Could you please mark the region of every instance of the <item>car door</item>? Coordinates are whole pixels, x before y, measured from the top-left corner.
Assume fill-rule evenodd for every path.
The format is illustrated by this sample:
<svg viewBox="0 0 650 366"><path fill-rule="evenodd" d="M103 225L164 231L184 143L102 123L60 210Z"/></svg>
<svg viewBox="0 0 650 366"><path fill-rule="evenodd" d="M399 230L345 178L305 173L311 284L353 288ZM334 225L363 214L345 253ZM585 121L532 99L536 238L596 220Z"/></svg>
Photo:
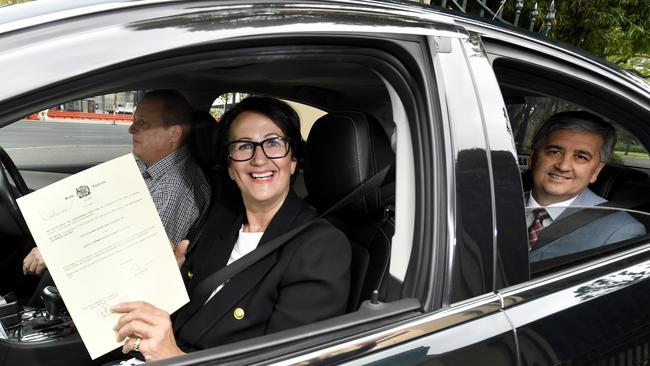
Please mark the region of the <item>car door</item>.
<svg viewBox="0 0 650 366"><path fill-rule="evenodd" d="M648 279L648 236L640 236L594 249L569 254L563 257L530 263L531 280L500 290L505 306L505 313L516 330L521 365L550 364L623 364L635 365L647 363L650 328L650 313L647 308L650 283ZM571 110L589 110L631 132L643 145L648 146L647 134L650 112L647 88L638 87L635 81L579 55L535 42L514 41L510 44L494 39L494 34L488 34L483 37L503 92L510 106L537 100ZM640 167L625 167L622 160L611 167L612 175L605 168L590 188L615 203L622 203L621 199L631 199L635 210L626 213L647 226L647 169ZM525 120L511 113L520 151L528 146L521 129L537 120L535 115L527 114ZM545 110L543 104L536 104L538 113ZM527 155L520 155L525 162Z"/></svg>
<svg viewBox="0 0 650 366"><path fill-rule="evenodd" d="M522 222L523 201L512 196L512 188L521 189L514 142L496 80L477 34L469 34L460 39L430 38L433 67L437 82L431 84L443 107L441 113L432 119L434 127L442 128L444 142L436 141L433 146L445 146L443 161L437 160L433 164L449 167L452 178L446 187L451 230L449 241L437 243L437 254L446 253L443 257L448 263L446 280L443 284L442 308L401 327L363 340L365 344L379 345L395 342L394 347L345 363L353 365L446 365L469 364L518 365L517 338L510 320L502 310L503 302L496 289L505 285L528 280L527 252L520 244L525 241L524 230L505 230L512 223Z"/></svg>
<svg viewBox="0 0 650 366"><path fill-rule="evenodd" d="M334 319L232 345L224 345L168 361L191 364L228 359L239 364L289 362L312 357L333 362L375 352L395 344L393 340L364 344L362 340L380 335L406 343L423 335L422 331L409 332L407 337L392 337L407 327L431 320L436 324L424 328L427 334L486 315L499 323L495 337L510 350L514 338L498 311L493 290L491 269L493 237L483 240L480 235L493 230L492 218L461 228L471 257L479 244L481 271L457 274L453 281L448 256L455 251L456 217L447 211L456 206L456 186L446 185L456 179L454 155L480 148L478 162L470 158L460 173L460 189L477 177L489 185L488 157L484 137L455 150L448 130L455 119L442 112L437 80L449 65L433 70L431 56L435 45L426 36L434 36L454 42L454 60L464 60L464 45L456 40L467 38L443 16L418 15L414 18L387 5L360 9L349 4L323 5L265 2L244 10L238 2L152 4L130 7L122 3L113 11L92 8L85 14L56 14L56 22L30 25L1 39L7 51L2 60L16 65L16 71L26 74L22 81L8 83L1 93L3 126L53 105L121 90L154 88L162 85L184 89L198 105L229 88L295 98L330 110L359 108L379 114L387 127L395 126L396 176L395 232L391 252L387 295L365 303L359 310ZM12 343L3 350L12 350L5 360L60 361L68 356L79 362L85 358L53 343L16 346ZM121 52L106 52L105 45L128 39ZM469 291L453 291L455 281L472 281ZM47 53L55 51L60 55L55 66L48 68ZM476 104L473 109L474 126L482 124ZM471 219L471 211L466 204L461 215L465 221ZM491 212L490 199L485 197L478 203ZM372 83L357 85L343 76L351 77ZM471 77L462 80L467 91L473 89ZM78 338L72 342L77 353L82 348ZM360 98L340 98L355 91ZM305 85L300 76L306 76L313 85ZM347 341L354 343L347 349L340 348ZM451 80L439 87L451 88ZM451 351L466 345L451 345ZM22 352L22 359L11 352ZM481 343L478 338L467 344ZM396 16L386 18L386 11ZM380 96L367 100L366 95ZM247 26L252 20L257 26ZM376 87L380 92L370 93Z"/></svg>

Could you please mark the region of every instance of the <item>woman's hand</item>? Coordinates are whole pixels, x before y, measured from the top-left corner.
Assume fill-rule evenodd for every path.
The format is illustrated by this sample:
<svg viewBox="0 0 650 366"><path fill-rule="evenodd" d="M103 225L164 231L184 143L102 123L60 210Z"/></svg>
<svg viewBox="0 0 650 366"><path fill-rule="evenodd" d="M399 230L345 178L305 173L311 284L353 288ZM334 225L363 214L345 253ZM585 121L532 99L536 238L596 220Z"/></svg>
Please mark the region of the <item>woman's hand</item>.
<svg viewBox="0 0 650 366"><path fill-rule="evenodd" d="M127 339L122 349L123 354L132 351L138 351L144 356L146 361L154 361L184 354L176 344L170 317L168 313L146 302L126 302L113 306L112 311L116 313L123 313L114 329L117 333L117 340L120 342Z"/></svg>

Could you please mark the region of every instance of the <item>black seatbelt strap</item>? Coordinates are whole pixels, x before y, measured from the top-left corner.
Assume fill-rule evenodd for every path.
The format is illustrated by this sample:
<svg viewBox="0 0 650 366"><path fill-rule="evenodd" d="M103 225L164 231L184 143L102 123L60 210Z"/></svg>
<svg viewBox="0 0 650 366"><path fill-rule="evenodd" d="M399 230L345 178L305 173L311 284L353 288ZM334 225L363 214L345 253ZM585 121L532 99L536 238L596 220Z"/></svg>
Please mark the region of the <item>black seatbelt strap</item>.
<svg viewBox="0 0 650 366"><path fill-rule="evenodd" d="M566 217L554 221L548 226L544 228L534 248L533 252L559 239L592 222L604 217L621 211L612 208L624 209L633 207L637 204L614 202L606 202L592 207L587 207ZM599 209L599 207L610 207L613 209ZM566 208L571 210L571 205Z"/></svg>
<svg viewBox="0 0 650 366"><path fill-rule="evenodd" d="M394 166L394 164L390 164L361 184L335 204L314 219L275 238L264 245L260 246L236 261L219 270L202 280L196 287L189 302L195 305L191 307L194 311L179 312L178 317L174 323L174 331L178 330L176 324L184 323L195 311L199 309L217 287L279 248L284 244L310 226L328 214L364 196L371 191L380 187Z"/></svg>

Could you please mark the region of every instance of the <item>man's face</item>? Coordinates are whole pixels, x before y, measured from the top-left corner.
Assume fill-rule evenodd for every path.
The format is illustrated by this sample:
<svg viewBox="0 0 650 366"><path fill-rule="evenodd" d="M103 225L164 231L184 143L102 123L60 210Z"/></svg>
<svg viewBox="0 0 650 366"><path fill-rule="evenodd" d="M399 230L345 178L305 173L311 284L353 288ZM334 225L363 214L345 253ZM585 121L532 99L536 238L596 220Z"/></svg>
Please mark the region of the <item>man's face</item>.
<svg viewBox="0 0 650 366"><path fill-rule="evenodd" d="M600 149L603 142L602 136L593 133L583 132L578 132L568 129L560 129L551 133L542 145L539 150L533 150L531 154L530 166L532 170L533 180L533 196L540 205L548 205L570 199L581 193L589 183L594 182L605 163L600 161Z"/></svg>
<svg viewBox="0 0 650 366"><path fill-rule="evenodd" d="M164 126L162 119L162 114L163 104L162 100L154 98L144 98L138 105L135 112L132 125L129 127L129 131L133 136L133 153L142 160L149 166L153 165L174 151L174 136L173 129L179 126Z"/></svg>

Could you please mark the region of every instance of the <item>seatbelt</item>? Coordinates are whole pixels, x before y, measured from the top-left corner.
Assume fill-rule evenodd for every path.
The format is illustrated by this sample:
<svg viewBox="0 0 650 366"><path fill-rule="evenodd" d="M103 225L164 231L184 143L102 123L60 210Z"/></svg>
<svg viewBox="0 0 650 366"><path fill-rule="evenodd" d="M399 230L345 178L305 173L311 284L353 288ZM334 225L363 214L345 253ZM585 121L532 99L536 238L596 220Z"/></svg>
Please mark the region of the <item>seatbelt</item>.
<svg viewBox="0 0 650 366"><path fill-rule="evenodd" d="M217 271L204 279L197 285L190 300L190 304L194 303L194 311L179 311L178 317L174 323L174 332L178 330L177 324L184 323L188 319L204 304L208 297L217 287L279 248L284 244L310 226L331 212L348 204L364 196L373 190L379 188L395 165L391 163L380 171L364 182L335 204L314 219L275 238L263 245L258 247L238 260Z"/></svg>
<svg viewBox="0 0 650 366"><path fill-rule="evenodd" d="M548 226L543 229L541 234L535 245L534 252L547 245L559 239L592 222L609 215L620 212L620 210L598 209L598 207L607 207L623 209L630 208L635 206L639 203L632 204L628 203L606 202L590 207L586 207L580 211L563 218L554 221ZM569 205L567 209L572 208Z"/></svg>

